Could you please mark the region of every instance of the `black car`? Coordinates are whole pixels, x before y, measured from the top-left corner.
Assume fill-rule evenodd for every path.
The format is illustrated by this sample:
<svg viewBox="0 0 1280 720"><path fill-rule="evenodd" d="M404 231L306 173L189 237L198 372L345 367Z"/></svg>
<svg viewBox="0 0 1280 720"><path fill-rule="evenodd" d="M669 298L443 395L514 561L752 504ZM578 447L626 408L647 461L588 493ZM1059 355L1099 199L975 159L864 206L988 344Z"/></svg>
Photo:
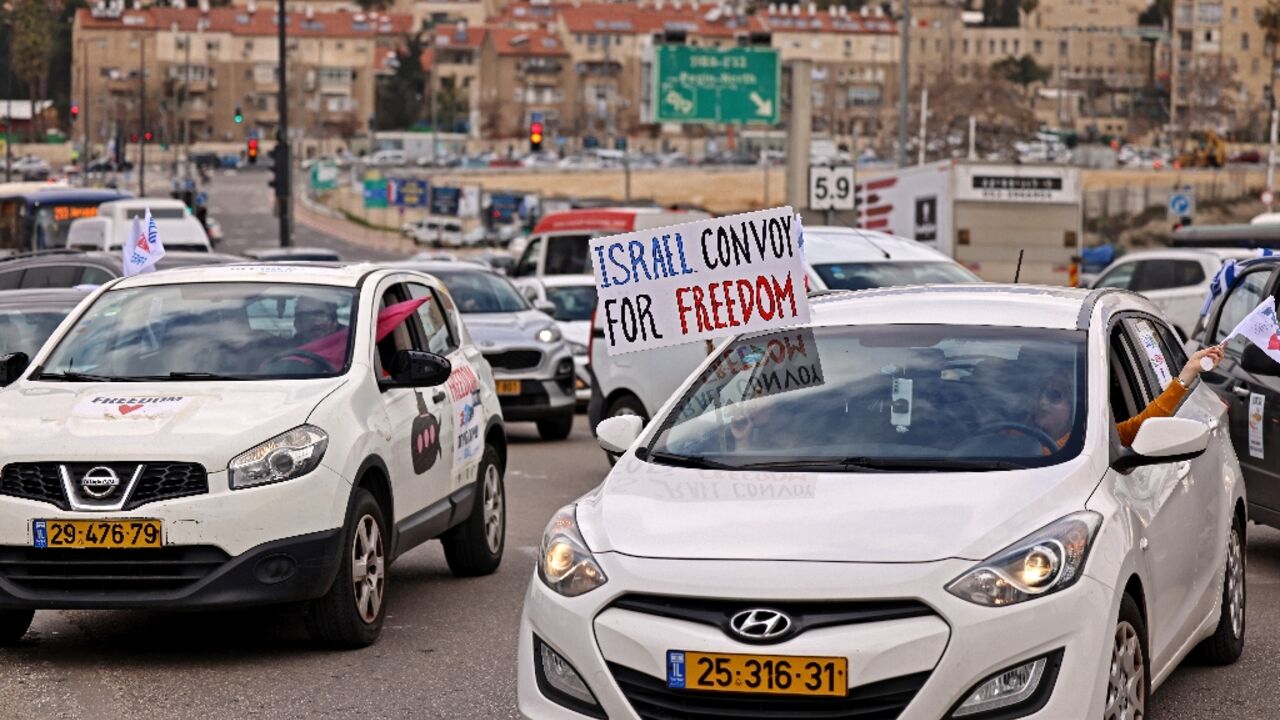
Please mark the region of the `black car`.
<svg viewBox="0 0 1280 720"><path fill-rule="evenodd" d="M122 256L117 252L97 251L53 250L0 257L0 291L33 288L71 288L80 285L100 285L122 275ZM233 255L203 252L168 251L156 266L158 270L181 267L244 262L244 258Z"/></svg>
<svg viewBox="0 0 1280 720"><path fill-rule="evenodd" d="M1230 432L1246 483L1250 519L1280 528L1280 365L1265 352L1245 338L1237 336L1225 345L1225 358L1214 371L1202 373L1201 378L1229 406ZM1280 256L1247 260L1237 265L1235 284L1214 302L1205 321L1203 330L1194 343L1201 347L1221 343L1237 323L1269 296L1276 297L1280 292ZM1273 338L1273 343L1280 349L1280 338Z"/></svg>
<svg viewBox="0 0 1280 720"><path fill-rule="evenodd" d="M21 351L32 358L66 316L88 294L82 290L58 289L0 291L0 356Z"/></svg>

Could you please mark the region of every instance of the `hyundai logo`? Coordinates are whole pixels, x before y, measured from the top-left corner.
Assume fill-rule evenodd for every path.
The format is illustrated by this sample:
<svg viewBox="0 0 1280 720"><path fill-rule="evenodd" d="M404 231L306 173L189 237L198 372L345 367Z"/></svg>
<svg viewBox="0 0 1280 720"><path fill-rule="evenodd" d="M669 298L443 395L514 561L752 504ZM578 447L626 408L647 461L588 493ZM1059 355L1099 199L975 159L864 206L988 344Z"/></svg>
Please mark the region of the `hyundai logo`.
<svg viewBox="0 0 1280 720"><path fill-rule="evenodd" d="M729 624L734 634L747 641L762 641L779 639L788 634L793 629L793 622L789 616L779 611L768 609L749 609L737 613L731 617Z"/></svg>
<svg viewBox="0 0 1280 720"><path fill-rule="evenodd" d="M87 471L80 479L80 485L83 492L91 498L102 499L112 494L120 484L120 480L115 471L108 467L98 466Z"/></svg>

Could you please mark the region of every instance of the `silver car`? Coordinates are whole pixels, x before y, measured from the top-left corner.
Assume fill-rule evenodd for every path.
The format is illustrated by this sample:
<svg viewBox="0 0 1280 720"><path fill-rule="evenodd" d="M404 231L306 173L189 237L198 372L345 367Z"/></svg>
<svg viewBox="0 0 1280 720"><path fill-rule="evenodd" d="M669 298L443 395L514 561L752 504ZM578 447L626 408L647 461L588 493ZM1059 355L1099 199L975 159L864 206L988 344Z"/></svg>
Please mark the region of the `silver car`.
<svg viewBox="0 0 1280 720"><path fill-rule="evenodd" d="M395 265L428 273L440 279L445 285L462 315L468 331L492 368L505 422L534 421L543 440L566 439L572 430L575 406L575 371L572 351L549 313L555 308L548 302L541 309L533 307L508 279L484 267L468 263L407 261Z"/></svg>

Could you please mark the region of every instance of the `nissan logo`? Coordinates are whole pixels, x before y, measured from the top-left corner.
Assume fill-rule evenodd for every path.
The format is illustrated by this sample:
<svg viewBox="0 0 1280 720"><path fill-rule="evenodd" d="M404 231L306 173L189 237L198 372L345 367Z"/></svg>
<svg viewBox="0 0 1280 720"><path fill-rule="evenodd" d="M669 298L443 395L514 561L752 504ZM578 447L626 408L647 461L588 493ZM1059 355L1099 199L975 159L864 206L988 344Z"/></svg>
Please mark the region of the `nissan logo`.
<svg viewBox="0 0 1280 720"><path fill-rule="evenodd" d="M83 492L91 498L102 499L112 494L120 484L120 480L116 473L110 467L98 466L87 471L80 479L80 485Z"/></svg>
<svg viewBox="0 0 1280 720"><path fill-rule="evenodd" d="M793 622L789 616L779 611L768 609L749 609L737 613L731 617L729 624L734 634L747 641L760 641L780 639L790 633L793 627Z"/></svg>

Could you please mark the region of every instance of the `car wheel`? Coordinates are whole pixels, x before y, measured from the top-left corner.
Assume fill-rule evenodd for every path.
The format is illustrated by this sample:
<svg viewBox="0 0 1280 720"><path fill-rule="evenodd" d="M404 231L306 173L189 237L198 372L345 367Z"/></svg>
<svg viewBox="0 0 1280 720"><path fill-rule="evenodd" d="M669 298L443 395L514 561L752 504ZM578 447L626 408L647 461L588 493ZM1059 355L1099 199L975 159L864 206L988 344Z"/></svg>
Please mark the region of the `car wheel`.
<svg viewBox="0 0 1280 720"><path fill-rule="evenodd" d="M478 480L477 493L471 513L463 523L448 530L442 538L442 542L447 563L451 571L458 576L478 576L494 573L501 561L505 545L506 514L505 488L496 450L491 446L486 446L477 473Z"/></svg>
<svg viewBox="0 0 1280 720"><path fill-rule="evenodd" d="M1114 630L1109 669L1109 679L1103 720L1132 720L1145 717L1149 683L1148 670L1145 659L1147 655L1146 628L1136 602L1126 593L1122 598L1118 619Z"/></svg>
<svg viewBox="0 0 1280 720"><path fill-rule="evenodd" d="M21 640L28 630L33 620L35 610L0 610L0 647L6 647L15 645Z"/></svg>
<svg viewBox="0 0 1280 720"><path fill-rule="evenodd" d="M339 572L329 591L322 597L309 604L305 618L308 630L313 639L325 646L343 649L366 647L378 639L386 613L385 593L387 584L389 537L384 512L371 493L362 488L355 488L344 529Z"/></svg>
<svg viewBox="0 0 1280 720"><path fill-rule="evenodd" d="M562 440L567 438L571 433L575 416L574 412L571 407L568 412L552 418L538 420L536 424L540 437L544 440Z"/></svg>
<svg viewBox="0 0 1280 720"><path fill-rule="evenodd" d="M1245 536L1243 524L1237 516L1233 521L1229 536L1225 561L1223 591L1219 622L1213 635L1205 639L1195 648L1194 659L1208 664L1225 665L1233 663L1239 658L1243 650L1246 624L1246 563Z"/></svg>

